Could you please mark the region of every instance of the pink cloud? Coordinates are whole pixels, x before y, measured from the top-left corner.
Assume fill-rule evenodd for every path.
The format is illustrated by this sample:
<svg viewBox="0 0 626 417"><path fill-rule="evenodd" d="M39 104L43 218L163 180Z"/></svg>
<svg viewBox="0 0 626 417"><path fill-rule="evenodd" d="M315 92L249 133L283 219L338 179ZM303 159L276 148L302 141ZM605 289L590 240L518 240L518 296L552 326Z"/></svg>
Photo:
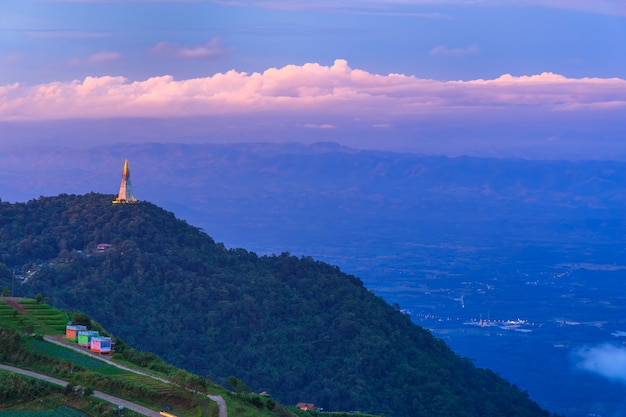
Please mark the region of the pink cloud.
<svg viewBox="0 0 626 417"><path fill-rule="evenodd" d="M337 60L330 66L313 63L268 69L260 74L230 71L203 78L176 80L167 75L140 81L130 81L122 77L88 77L81 81L57 82L32 86L9 85L0 87L0 120L17 120L128 117L170 117L224 115L271 114L281 118L290 115L344 117L348 120L369 119L373 123L392 123L395 118L415 115L484 112L489 115L493 110L534 109L545 113L626 108L626 81L618 78L585 78L575 79L552 73L524 76L503 75L495 79L460 81L437 81L400 74L381 75L351 68L345 60Z"/></svg>
<svg viewBox="0 0 626 417"><path fill-rule="evenodd" d="M151 49L152 54L168 57L173 57L185 59L213 59L222 57L228 54L227 50L223 47L219 38L212 38L210 41L204 44L195 46L183 46L173 43L163 41L159 43Z"/></svg>

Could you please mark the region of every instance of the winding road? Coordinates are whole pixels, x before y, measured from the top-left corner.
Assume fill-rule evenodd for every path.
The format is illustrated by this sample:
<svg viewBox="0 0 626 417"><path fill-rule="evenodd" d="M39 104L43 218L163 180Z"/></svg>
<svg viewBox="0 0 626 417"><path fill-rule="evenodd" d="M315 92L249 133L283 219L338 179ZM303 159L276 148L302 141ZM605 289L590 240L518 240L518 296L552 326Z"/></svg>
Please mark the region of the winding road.
<svg viewBox="0 0 626 417"><path fill-rule="evenodd" d="M72 349L88 356L105 362L120 369L139 374L155 379L165 383L171 383L171 381L118 364L108 358L98 355L94 355L87 351L76 346L64 343L50 336L43 336L46 341L68 348ZM162 417L158 412L120 398L109 395L98 391L94 391L94 396L114 404L123 406L127 408L149 417ZM65 387L68 382L42 374L11 366L5 365L0 365L0 369L25 375L53 383ZM208 394L207 397L217 403L219 411L219 417L228 417L227 405L221 396Z"/></svg>
<svg viewBox="0 0 626 417"><path fill-rule="evenodd" d="M118 406L123 406L128 409L132 410L149 417L162 417L158 412L128 401L118 397L103 393L99 391L94 391L93 394L94 397L102 399ZM0 369L24 375L46 381L54 384L63 386L64 387L68 385L68 382L42 374L6 365L0 365Z"/></svg>

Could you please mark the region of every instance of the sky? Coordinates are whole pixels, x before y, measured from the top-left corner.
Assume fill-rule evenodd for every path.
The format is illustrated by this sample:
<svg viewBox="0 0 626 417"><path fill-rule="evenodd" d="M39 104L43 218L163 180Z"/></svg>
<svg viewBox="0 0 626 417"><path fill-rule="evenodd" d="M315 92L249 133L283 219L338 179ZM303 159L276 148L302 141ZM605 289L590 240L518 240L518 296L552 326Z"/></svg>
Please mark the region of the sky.
<svg viewBox="0 0 626 417"><path fill-rule="evenodd" d="M258 0L23 0L0 2L0 145L44 142L85 146L113 142L303 142L332 141L355 147L458 155L626 159L626 0Z"/></svg>

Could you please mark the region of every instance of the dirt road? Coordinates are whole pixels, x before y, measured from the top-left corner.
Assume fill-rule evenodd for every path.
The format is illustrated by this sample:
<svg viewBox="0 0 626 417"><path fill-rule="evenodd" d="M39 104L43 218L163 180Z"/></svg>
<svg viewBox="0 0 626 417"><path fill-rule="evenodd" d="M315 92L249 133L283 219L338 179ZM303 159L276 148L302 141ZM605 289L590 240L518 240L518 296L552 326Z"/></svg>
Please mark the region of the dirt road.
<svg viewBox="0 0 626 417"><path fill-rule="evenodd" d="M158 411L155 411L142 406L117 397L106 394L99 391L94 391L93 396L104 400L118 406L124 406L124 407L149 417L161 417ZM0 369L24 375L46 381L64 387L68 385L68 382L42 374L6 365L0 365Z"/></svg>

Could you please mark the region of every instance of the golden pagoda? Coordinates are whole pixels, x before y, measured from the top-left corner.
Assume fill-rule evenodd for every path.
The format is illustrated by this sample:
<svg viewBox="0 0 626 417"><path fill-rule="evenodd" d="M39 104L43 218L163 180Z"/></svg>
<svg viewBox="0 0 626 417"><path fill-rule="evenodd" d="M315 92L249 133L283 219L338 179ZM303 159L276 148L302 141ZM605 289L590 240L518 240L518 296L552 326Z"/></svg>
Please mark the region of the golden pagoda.
<svg viewBox="0 0 626 417"><path fill-rule="evenodd" d="M118 197L111 202L114 204L131 204L139 202L133 195L130 177L130 171L128 165L128 159L126 159L123 170L122 179L119 191Z"/></svg>

